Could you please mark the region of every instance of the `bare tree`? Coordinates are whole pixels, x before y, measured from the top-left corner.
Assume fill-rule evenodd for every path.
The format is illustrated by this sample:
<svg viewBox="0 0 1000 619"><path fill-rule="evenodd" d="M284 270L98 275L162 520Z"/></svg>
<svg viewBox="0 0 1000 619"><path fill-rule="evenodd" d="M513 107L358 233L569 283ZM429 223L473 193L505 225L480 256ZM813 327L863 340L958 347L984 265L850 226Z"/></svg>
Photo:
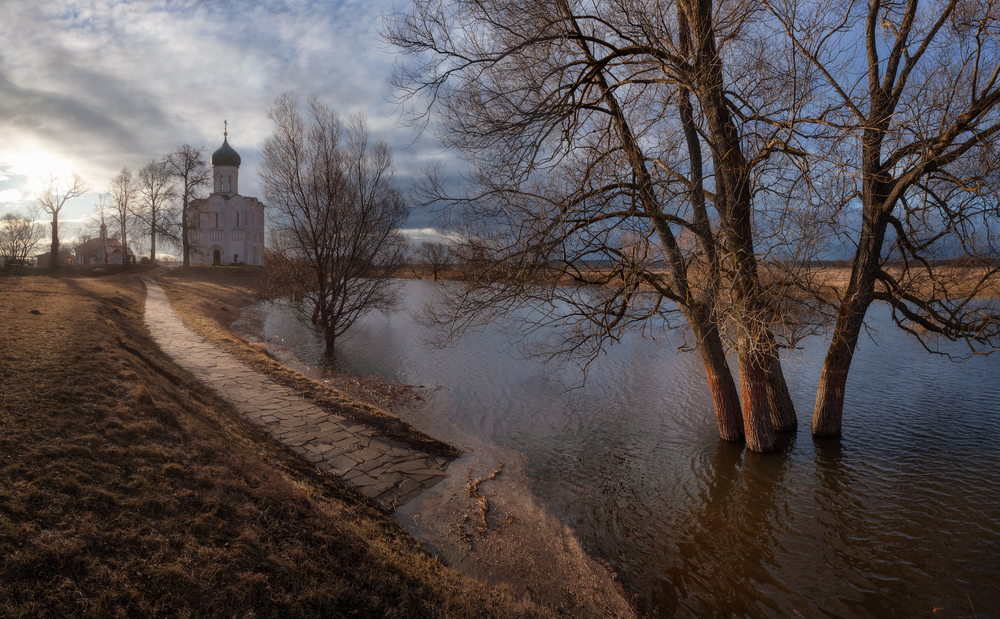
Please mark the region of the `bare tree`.
<svg viewBox="0 0 1000 619"><path fill-rule="evenodd" d="M837 322L821 374L812 423L814 435L840 435L847 375L869 307L878 300L888 303L898 325L929 344L932 336L966 340L974 353L991 353L1000 343L1000 315L993 286L998 278L997 203L1000 196L1000 169L997 158L1000 123L1000 7L994 1L929 3L912 0L890 3L820 2L806 11L793 3L770 0L763 4L782 26L798 57L823 77L824 97L809 120L813 142L833 143L813 148L837 153L836 165L826 162L830 174L844 179L845 191L839 207L860 204L860 218L848 235L856 246L849 282L837 300ZM942 265L954 257L975 268L956 269ZM864 50L864 58L846 52L853 49Z"/></svg>
<svg viewBox="0 0 1000 619"><path fill-rule="evenodd" d="M176 150L164 155L163 161L167 166L172 176L178 181L181 207L180 218L180 231L183 266L190 267L190 256L192 249L190 237L190 231L198 227L198 213L193 211L191 205L196 198L199 189L208 185L211 181L212 173L203 156L203 149L197 149L185 143Z"/></svg>
<svg viewBox="0 0 1000 619"><path fill-rule="evenodd" d="M82 196L89 190L87 183L78 175L74 174L69 182L54 174L50 174L48 178L42 180L40 189L35 193L35 199L39 206L52 217L51 226L51 243L49 269L53 272L58 266L59 247L58 224L59 214L69 200Z"/></svg>
<svg viewBox="0 0 1000 619"><path fill-rule="evenodd" d="M24 264L44 235L44 228L35 221L39 213L30 211L26 216L18 213L6 213L0 220L0 255L5 259L4 270L10 270L14 264Z"/></svg>
<svg viewBox="0 0 1000 619"><path fill-rule="evenodd" d="M626 329L685 326L691 334L690 348L701 350L721 438L746 441L752 450L766 451L776 448L775 430L795 429L796 419L777 353L780 345L792 345L799 329L782 327L789 314L780 309L793 300L763 278L758 264L768 253L755 247L755 200L766 180L773 195L799 181L793 173L782 177L769 170L799 170L800 149L794 145L795 103L808 80L785 79L787 55L777 54L767 78L728 83L751 60L721 53L745 31L763 27L752 4L735 3L720 14L711 3L576 2L522 3L508 0L435 2L418 0L409 13L389 24L384 36L413 58L393 76L404 102L431 107L415 109L417 122L434 110L444 145L460 150L472 166L467 195L454 196L432 177L424 189L427 202L447 205L450 223L472 242L477 264L488 265L450 304L455 331L504 307L526 302L546 306L531 315L567 328L555 350L594 358L606 343L616 341ZM737 350L742 402L726 357L727 344ZM761 41L752 58L763 63L771 50Z"/></svg>
<svg viewBox="0 0 1000 619"><path fill-rule="evenodd" d="M434 281L438 281L438 278L441 271L452 264L453 258L450 248L446 244L435 242L423 242L417 250L417 255L423 262L431 268Z"/></svg>
<svg viewBox="0 0 1000 619"><path fill-rule="evenodd" d="M118 228L122 254L122 264L127 267L129 260L128 241L131 231L135 226L135 212L137 208L140 194L139 182L135 175L128 167L124 167L110 182L107 193L110 199L111 217Z"/></svg>
<svg viewBox="0 0 1000 619"><path fill-rule="evenodd" d="M398 285L391 276L404 264L407 242L398 230L408 217L408 209L394 185L392 159L388 144L383 139L372 143L364 117L353 115L345 128L336 114L314 97L308 103L309 118L303 118L294 95L284 94L269 109L268 116L275 124L274 132L262 146L261 186L268 203L272 232L263 287L269 296L294 298L303 318L324 335L327 353L333 353L336 341L363 313L391 308L396 301Z"/></svg>
<svg viewBox="0 0 1000 619"><path fill-rule="evenodd" d="M176 241L178 237L174 230L173 221L177 215L172 206L172 201L175 197L171 172L166 162L153 160L141 168L136 177L139 188L139 207L136 212L138 218L144 225L150 240L150 262L156 262L157 236L164 240Z"/></svg>

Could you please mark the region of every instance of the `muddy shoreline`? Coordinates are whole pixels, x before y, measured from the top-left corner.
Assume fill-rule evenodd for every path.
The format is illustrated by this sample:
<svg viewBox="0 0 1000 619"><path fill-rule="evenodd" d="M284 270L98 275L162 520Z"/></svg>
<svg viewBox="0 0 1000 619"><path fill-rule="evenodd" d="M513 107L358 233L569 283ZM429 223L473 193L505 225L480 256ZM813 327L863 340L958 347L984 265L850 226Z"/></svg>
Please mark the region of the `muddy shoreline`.
<svg viewBox="0 0 1000 619"><path fill-rule="evenodd" d="M252 319L241 318L232 328L243 336L267 345L270 353L290 369L388 409L391 413L429 435L458 447L465 454L448 466L446 479L396 511L394 520L432 553L459 571L491 584L506 585L514 595L572 617L635 617L628 594L599 561L587 555L574 533L548 511L547 507L532 494L523 453L501 447L466 433L450 421L435 414L437 399L444 397L442 391L390 384L377 378L336 375L298 360L288 348L263 340ZM484 479L476 486L478 497L469 493L469 483Z"/></svg>

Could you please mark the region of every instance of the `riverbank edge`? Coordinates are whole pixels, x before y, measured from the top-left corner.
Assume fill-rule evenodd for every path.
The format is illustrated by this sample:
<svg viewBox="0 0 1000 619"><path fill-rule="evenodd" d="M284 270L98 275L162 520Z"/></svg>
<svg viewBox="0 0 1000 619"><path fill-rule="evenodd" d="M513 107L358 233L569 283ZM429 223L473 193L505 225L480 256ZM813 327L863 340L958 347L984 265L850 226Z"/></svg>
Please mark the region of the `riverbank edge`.
<svg viewBox="0 0 1000 619"><path fill-rule="evenodd" d="M577 617L636 617L634 602L599 559L589 556L574 533L530 498L522 469L518 482L508 482L520 485L514 493L508 488L493 498L494 502L508 500L510 494L519 494L520 514L529 514L527 522L520 522L518 526L531 531L545 531L551 548L562 555L555 570L538 579L550 582L578 583L555 587L563 590L555 593L525 586L524 570L503 569L501 563L518 563L517 553L524 555L522 564L536 564L530 544L512 552L512 544L498 543L497 539L481 540L476 545L485 555L471 562L468 553L447 551L444 546L422 539L432 553L466 575L493 585L509 585L515 590L525 589L528 599L558 612L590 610ZM289 367L265 343L251 341L244 335L232 330L246 310L260 300L247 288L242 293L230 284L225 293L213 299L217 303L201 303L175 278L171 282L170 270L157 273L157 281L163 287L174 309L187 325L218 347L229 352L246 364L270 375L273 379L314 398L312 394L319 394L318 403L327 403L332 399L342 408L345 395ZM464 496L466 483L461 473L452 467L445 484L427 491L405 512L411 518L418 505L437 503L450 505L446 511L451 512ZM399 440L429 440L446 446L452 451L440 454L454 458L463 453L444 442L431 438L391 413L380 410L380 414L396 418L400 423L389 426L399 433L393 437ZM453 523L448 522L448 516L438 515L438 529L454 530ZM374 406L368 402L353 402L368 412ZM358 398L378 396L371 393L351 394ZM406 407L418 402L396 402L395 406ZM405 525L404 530L415 536L415 529ZM413 447L427 450L423 441ZM546 571L553 571L553 563L546 563ZM410 386L404 386L404 393L412 394ZM345 414L343 408L332 409L339 414ZM232 311L226 305L235 306L238 311ZM214 273L220 273L219 267L213 267Z"/></svg>

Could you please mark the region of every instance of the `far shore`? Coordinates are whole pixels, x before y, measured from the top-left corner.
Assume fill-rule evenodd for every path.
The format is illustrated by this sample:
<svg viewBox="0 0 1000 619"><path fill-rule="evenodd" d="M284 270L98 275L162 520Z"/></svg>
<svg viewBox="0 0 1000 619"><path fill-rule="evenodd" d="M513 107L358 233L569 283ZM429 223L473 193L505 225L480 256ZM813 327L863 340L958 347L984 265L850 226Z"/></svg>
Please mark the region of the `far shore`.
<svg viewBox="0 0 1000 619"><path fill-rule="evenodd" d="M972 293L979 298L1000 297L1000 275L994 273L991 280L986 267L942 266L935 267L935 280L931 280L926 270L920 265L911 268L906 283L908 289L925 295L934 290L940 295L942 286L946 287L952 297L963 297ZM764 280L775 282L799 282L799 287L791 286L792 294L803 294L807 285L811 292L833 301L847 289L851 275L851 267L827 265L806 268L788 267L787 271L781 271L772 266L763 268ZM435 280L434 269L424 264L406 265L397 273L397 277L408 279ZM437 277L438 281L461 281L469 279L469 272L448 264L438 270ZM595 281L609 273L609 269L601 267L586 267L580 271L589 279ZM560 275L558 281L567 285L580 283L568 275ZM898 278L901 274L899 267L888 267L888 274ZM664 268L660 273L665 276L669 273Z"/></svg>

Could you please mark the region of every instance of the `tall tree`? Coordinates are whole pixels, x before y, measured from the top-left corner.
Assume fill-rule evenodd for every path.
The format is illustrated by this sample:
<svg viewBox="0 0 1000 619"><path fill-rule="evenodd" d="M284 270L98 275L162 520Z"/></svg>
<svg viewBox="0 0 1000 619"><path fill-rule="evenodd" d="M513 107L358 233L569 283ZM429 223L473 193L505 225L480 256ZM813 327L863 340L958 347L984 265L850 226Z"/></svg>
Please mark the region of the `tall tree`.
<svg viewBox="0 0 1000 619"><path fill-rule="evenodd" d="M82 196L89 190L87 183L78 175L74 174L69 182L55 174L51 174L41 181L41 186L34 196L39 206L52 217L51 226L51 242L49 268L51 272L58 268L59 243L58 228L59 224L58 219L60 212L69 200Z"/></svg>
<svg viewBox="0 0 1000 619"><path fill-rule="evenodd" d="M182 257L184 267L190 267L190 254L192 249L190 239L190 230L198 228L198 213L192 211L191 205L199 189L208 185L211 181L212 173L203 156L203 149L196 149L186 143L174 151L165 155L163 159L173 177L178 181L181 207L180 222Z"/></svg>
<svg viewBox="0 0 1000 619"><path fill-rule="evenodd" d="M829 172L845 179L846 194L838 207L857 213L859 221L849 235L856 246L848 285L838 299L836 325L822 370L812 422L814 435L840 435L847 377L868 310L875 301L887 302L898 325L921 339L935 336L966 340L974 352L988 352L1000 345L1000 309L989 287L1000 275L997 202L1000 197L1000 167L997 160L1000 126L1000 8L994 1L818 2L806 8L791 2L768 0L763 5L780 23L802 62L813 67L825 86L823 102L810 119L813 141L835 143L813 149L841 155ZM959 258L968 268L958 270L941 265L944 258ZM844 51L864 50L863 58Z"/></svg>
<svg viewBox="0 0 1000 619"><path fill-rule="evenodd" d="M157 236L170 240L178 238L173 229L172 222L175 216L170 204L175 196L170 169L166 162L154 160L142 167L136 176L140 200L136 215L142 221L150 239L150 262L156 262Z"/></svg>
<svg viewBox="0 0 1000 619"><path fill-rule="evenodd" d="M140 191L139 182L134 173L127 167L123 167L121 171L111 180L107 193L110 199L111 217L118 227L122 249L122 263L126 268L130 264L129 259L128 241L131 229L135 226L135 212L138 206Z"/></svg>
<svg viewBox="0 0 1000 619"><path fill-rule="evenodd" d="M363 313L388 309L395 303L398 284L392 276L405 262L407 243L399 231L408 216L408 209L394 183L391 151L386 140L372 141L363 116L352 116L345 127L335 113L314 97L308 102L309 116L304 119L294 96L285 93L269 109L268 116L276 126L262 148L261 184L270 209L272 232L263 288L273 297L295 297L302 316L324 336L328 355L334 351L336 341Z"/></svg>
<svg viewBox="0 0 1000 619"><path fill-rule="evenodd" d="M719 30L711 3L527 3L508 0L435 2L419 0L386 29L385 37L413 58L393 78L408 103L431 105L416 110L418 116L436 111L437 128L446 146L460 150L472 166L468 194L455 199L432 179L427 186L427 201L449 205L451 220L474 244L478 263L490 266L451 302L453 325L460 330L477 316L488 318L499 308L525 302L548 306L533 315L569 328L561 349L591 358L630 327L647 328L656 321L689 328L692 347L701 351L721 438L747 441L751 450L768 451L776 447L775 429L794 429L795 416L781 370L777 347L796 331L776 331L783 321L781 289L762 280L754 238L754 201L765 166L796 168L787 124L799 86L776 69L773 84L762 80L729 84L731 57L721 55L721 43L756 25L754 7L738 3L728 8ZM727 342L738 354L742 403L726 357ZM732 109L756 104L756 114L733 114ZM773 177L774 193L793 180ZM562 280L592 284L586 287L558 286Z"/></svg>

